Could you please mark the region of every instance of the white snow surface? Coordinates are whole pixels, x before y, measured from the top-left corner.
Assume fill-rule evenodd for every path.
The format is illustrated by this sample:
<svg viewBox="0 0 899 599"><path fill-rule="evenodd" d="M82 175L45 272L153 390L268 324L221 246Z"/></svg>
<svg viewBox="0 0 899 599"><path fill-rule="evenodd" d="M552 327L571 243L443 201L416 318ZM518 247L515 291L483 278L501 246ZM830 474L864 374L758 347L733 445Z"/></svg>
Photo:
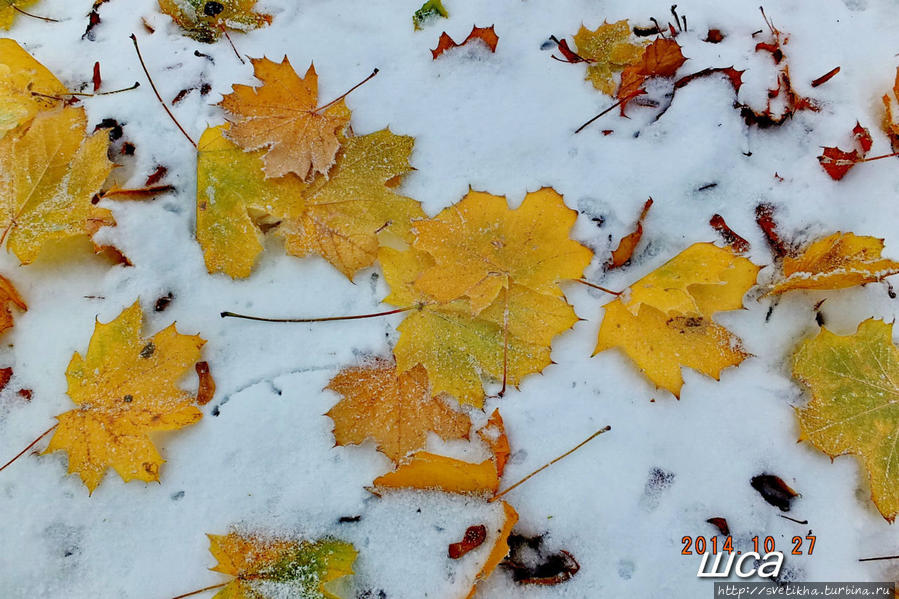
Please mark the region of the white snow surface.
<svg viewBox="0 0 899 599"><path fill-rule="evenodd" d="M162 96L169 101L183 88L210 83L206 98L194 91L172 110L194 138L225 119L216 104L233 83L253 82L251 65L241 64L226 41L202 45L185 36L150 0L111 0L102 6L94 42L83 38L89 1L43 0L29 10L61 20L52 24L19 16L10 34L74 91L89 82L94 61L101 62L104 90L142 82L138 90L83 101L92 127L106 117L118 119L137 150L114 174L121 185L137 187L161 163L178 191L147 202L107 202L119 224L99 235L128 254L134 267L113 266L78 248L24 267L4 251L0 264L30 305L5 338L1 365L13 366L16 376L0 397L0 461L13 456L71 407L64 372L73 352L85 352L96 318L105 323L140 297L148 335L176 320L180 332L201 334L218 390L199 424L155 439L166 460L159 484L128 483L110 471L91 497L77 476L66 476L66 454L25 457L0 474L0 595L4 598L165 598L227 580L213 571L205 533L224 534L234 525L315 537L328 533L356 544L359 596L418 599L463 597L476 569L477 551L456 562L446 557L446 546L473 524L498 522L497 505L434 493L406 492L376 498L363 488L390 465L372 446L336 447L326 412L339 398L323 388L338 370L372 355L389 356L402 315L358 322L281 325L220 319L222 309L274 316L323 316L377 311L387 290L376 266L350 280L319 258L290 258L271 240L252 277L238 281L207 273L194 234L196 153L167 118L146 83L128 36L134 31ZM752 244L750 259L767 266L773 258L753 218L758 202L773 203L784 234L800 242L839 230L884 237L887 256L899 257L899 171L889 159L858 166L840 182L830 180L815 160L823 145L851 147L850 130L857 120L872 129L875 155L891 151L880 123L880 96L893 86L899 15L893 0L788 0L766 3L766 12L790 39L786 51L797 91L822 102L821 112L800 112L779 129L748 128L733 107L733 91L722 78L699 80L678 91L669 110L656 122L654 108L631 106L628 120L612 112L576 136L573 129L612 102L584 80L584 67L553 61L543 42L607 20L668 21L669 2L609 0L444 0L451 15L413 32L411 17L422 0L262 0L258 8L275 16L271 26L232 38L243 55L279 59L286 54L301 73L314 59L323 100L337 96L378 66L380 74L347 98L357 135L385 128L416 138L412 166L400 189L435 214L472 188L506 196L516 206L527 192L551 185L581 214L572 235L598 253L587 276L605 287L623 289L694 242L719 239L707 223L716 211ZM834 292L788 293L765 319L772 300L747 296L745 310L719 314L716 319L740 336L753 356L715 381L685 368L681 400L654 388L621 353L610 351L591 358L606 296L572 283L564 290L583 320L553 343L553 365L484 408L500 407L514 452L503 481L505 487L610 423L609 432L508 495L525 534L545 533L548 549L571 551L582 568L569 582L555 586L519 586L501 568L478 590L478 598L712 597L711 581L696 579L698 557L681 555L681 537L716 534L706 518L726 517L738 548L748 549L751 536L771 536L788 553L792 536L817 535L814 556L787 557L786 578L814 581L885 581L899 578L899 562L858 563L857 558L898 553L899 535L872 506L863 469L853 456L832 460L798 439L794 407L808 400L787 370L792 348L817 330L812 306L820 299L827 328L848 335L865 318L895 319L897 306L881 283ZM740 100L761 107L777 73L768 55L755 53L752 32L765 28L755 0L681 2L690 30L677 38L689 59L681 74L715 66L746 69ZM650 195L655 199L633 264L607 274L601 266ZM809 524L786 520L748 484L760 473L775 473L801 493L789 515ZM466 46L431 60L440 31L462 40L474 24L497 27L498 51ZM808 84L837 65L842 72L816 90ZM701 41L710 26L728 34L717 46ZM171 291L175 299L165 312L153 313L155 299ZM29 402L14 393L22 387L34 390ZM359 523L337 523L341 516L358 516ZM447 450L479 454L450 442ZM142 16L157 28L152 35L141 24Z"/></svg>

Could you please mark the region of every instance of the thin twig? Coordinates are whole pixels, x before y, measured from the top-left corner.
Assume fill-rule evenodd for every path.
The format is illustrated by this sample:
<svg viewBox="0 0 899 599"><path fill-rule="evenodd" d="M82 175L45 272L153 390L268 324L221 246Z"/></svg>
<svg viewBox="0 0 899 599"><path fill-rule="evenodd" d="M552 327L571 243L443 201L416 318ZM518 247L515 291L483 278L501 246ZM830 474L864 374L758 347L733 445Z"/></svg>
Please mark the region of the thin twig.
<svg viewBox="0 0 899 599"><path fill-rule="evenodd" d="M132 41L141 65L144 72L159 102L173 122L192 145L197 149L197 144L184 129L172 113L160 95L151 77L142 57L140 49L135 34L131 33L130 37Z"/></svg>
<svg viewBox="0 0 899 599"><path fill-rule="evenodd" d="M379 73L379 69L375 68L370 75L358 83L347 91L330 102L315 109L313 112L319 112L328 108L343 99L356 89L363 85L374 77Z"/></svg>
<svg viewBox="0 0 899 599"><path fill-rule="evenodd" d="M52 426L38 437L24 449L20 452L14 457L1 467L0 465L0 472L6 468L27 452L29 450L43 438L55 429L58 425L58 423Z"/></svg>
<svg viewBox="0 0 899 599"><path fill-rule="evenodd" d="M598 289L599 290L612 295L618 296L622 295L623 291L615 291L592 283L583 279L573 279L577 282L592 288Z"/></svg>
<svg viewBox="0 0 899 599"><path fill-rule="evenodd" d="M368 318L384 316L421 308L420 304L382 312L358 315L329 317L311 318L270 318L253 316L240 314L228 311L224 311L219 314L223 318L230 317L265 322L288 323L305 323L337 321L363 319Z"/></svg>
<svg viewBox="0 0 899 599"><path fill-rule="evenodd" d="M600 435L610 430L612 426L606 426L592 434L592 435L570 450L561 455L532 472L514 484L492 497L488 502L493 502L497 500L522 484L543 470L563 459L576 451Z"/></svg>

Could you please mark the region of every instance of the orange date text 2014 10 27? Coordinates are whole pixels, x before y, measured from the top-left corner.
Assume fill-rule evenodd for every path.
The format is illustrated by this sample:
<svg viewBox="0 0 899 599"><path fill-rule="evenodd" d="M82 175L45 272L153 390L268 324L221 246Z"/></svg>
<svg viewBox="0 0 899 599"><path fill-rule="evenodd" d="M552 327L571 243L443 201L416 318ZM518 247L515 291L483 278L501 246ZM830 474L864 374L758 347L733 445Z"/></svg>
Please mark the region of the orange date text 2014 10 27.
<svg viewBox="0 0 899 599"><path fill-rule="evenodd" d="M711 553L743 553L739 550L734 550L733 538L729 535L724 538L719 547L719 536L712 536L708 538L701 536L685 536L680 540L683 545L681 555L689 555ZM813 555L816 539L815 535L808 535L804 537L800 536L792 537L790 555ZM755 536L750 539L752 544L752 553L770 553L776 551L775 540L772 536L761 537Z"/></svg>

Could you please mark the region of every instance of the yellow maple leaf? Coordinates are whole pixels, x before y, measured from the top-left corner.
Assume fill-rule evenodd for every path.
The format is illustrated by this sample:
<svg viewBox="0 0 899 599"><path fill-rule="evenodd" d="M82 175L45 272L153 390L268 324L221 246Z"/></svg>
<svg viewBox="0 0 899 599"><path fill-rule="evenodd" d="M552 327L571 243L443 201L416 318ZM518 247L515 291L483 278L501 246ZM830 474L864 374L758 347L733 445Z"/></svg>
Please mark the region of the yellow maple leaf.
<svg viewBox="0 0 899 599"><path fill-rule="evenodd" d="M376 489L396 489L400 488L431 489L454 493L493 496L498 490L499 480L496 468L492 460L488 459L480 463L473 463L422 451L414 454L408 462L401 465L395 470L377 478L372 482Z"/></svg>
<svg viewBox="0 0 899 599"><path fill-rule="evenodd" d="M24 50L14 39L0 38L0 138L12 130L30 121L39 111L48 109L58 104L58 100L43 96L56 96L67 93L65 86L45 67Z"/></svg>
<svg viewBox="0 0 899 599"><path fill-rule="evenodd" d="M92 201L111 171L112 163L107 159L108 135L103 130L86 137L86 117L83 109L67 107L39 113L22 135L8 135L0 141L0 224L3 228L2 239L7 239L7 247L24 263L32 262L48 242L83 236L90 237L102 226L113 226L115 222L109 210L94 205Z"/></svg>
<svg viewBox="0 0 899 599"><path fill-rule="evenodd" d="M797 257L786 256L783 261L783 279L775 284L769 293L777 294L796 289L838 289L852 287L866 283L879 281L888 276L899 273L899 262L882 258L881 254L884 246L883 240L873 237L838 232L813 242Z"/></svg>
<svg viewBox="0 0 899 599"><path fill-rule="evenodd" d="M314 66L310 66L305 76L301 79L285 57L279 64L265 58L252 60L255 77L263 82L261 86L234 85L232 93L224 96L220 104L229 114L231 126L224 134L243 149L248 151L266 149L264 170L268 178L277 178L292 172L303 179L308 179L319 173L327 176L340 146L340 136L349 123L350 112L342 99L326 107L318 108L317 76Z"/></svg>
<svg viewBox="0 0 899 599"><path fill-rule="evenodd" d="M578 318L573 309L562 297L537 293L526 287L514 284L502 291L493 303L477 315L473 315L467 300L457 300L444 304L422 293L415 284L421 272L434 263L430 255L414 250L402 251L386 247L380 249L379 258L385 278L392 292L383 301L399 307L416 307L399 326L400 337L394 349L398 371L405 372L420 364L427 369L434 394L446 392L462 403L482 407L484 398L482 376L500 380L505 372L507 384L516 386L525 375L542 371L550 362L550 343L555 336L571 328Z"/></svg>
<svg viewBox="0 0 899 599"><path fill-rule="evenodd" d="M2 0L0 3L0 29L10 30L18 11L15 9L25 9L32 5L36 4L39 0Z"/></svg>
<svg viewBox="0 0 899 599"><path fill-rule="evenodd" d="M326 388L334 391L345 397L326 413L335 423L334 433L337 445L360 444L369 438L376 440L380 451L395 462L400 462L413 452L424 448L428 432L432 431L444 439L467 439L471 423L467 416L450 408L447 404L431 396L427 372L419 365L403 373L397 373L395 364L387 360L376 360L369 365L344 369L331 380Z"/></svg>
<svg viewBox="0 0 899 599"><path fill-rule="evenodd" d="M110 466L125 480L159 481L159 466L164 462L151 440L148 433L181 428L196 422L203 416L195 403L195 397L179 388L176 383L198 360L205 341L198 336L178 334L173 324L147 340L141 337L142 313L139 303L135 303L107 324L97 323L85 356L75 353L67 369L68 395L79 407L57 416L58 425L44 454L60 450L68 452L68 473L77 473L92 493Z"/></svg>
<svg viewBox="0 0 899 599"><path fill-rule="evenodd" d="M197 207L197 239L203 248L208 272L223 272L233 277L248 277L262 248L259 224L274 226L273 234L283 237L288 254L301 257L313 254L322 256L350 278L360 269L371 265L377 257L378 235L386 232L402 239L409 238L413 220L425 217L418 202L394 192L386 183L409 172L408 158L414 139L385 130L347 139L328 180L320 177L308 184L291 173L279 179L266 179L262 172L262 151L244 152L223 136L223 127L209 128L199 141Z"/></svg>
<svg viewBox="0 0 899 599"><path fill-rule="evenodd" d="M328 536L314 541L270 537L233 531L225 535L207 535L210 542L210 552L218 563L211 570L235 577L215 595L213 599L259 599L270 596L282 596L284 592L310 599L341 599L340 584L345 578L354 574L352 567L358 554L352 544Z"/></svg>
<svg viewBox="0 0 899 599"><path fill-rule="evenodd" d="M644 47L640 44L631 42L631 29L627 19L611 23L605 22L594 31L589 30L582 24L577 34L573 36L579 56L590 61L585 78L593 83L595 88L608 95L614 95L617 87L613 74L621 71L628 66L637 64L641 62Z"/></svg>
<svg viewBox="0 0 899 599"><path fill-rule="evenodd" d="M270 15L257 13L253 10L258 0L219 0L215 1L199 0L159 0L160 11L168 15L194 39L201 42L210 43L216 40L228 29L245 32L262 27L271 23L272 19Z"/></svg>
<svg viewBox="0 0 899 599"><path fill-rule="evenodd" d="M711 320L714 312L742 308L742 297L755 282L759 267L728 249L722 249L708 243L699 243L692 246L633 285L628 300L618 299L606 305L594 354L613 348L619 348L632 359L655 385L668 390L678 397L683 383L681 367L686 366L717 379L724 368L737 365L748 356L741 348L739 338Z"/></svg>
<svg viewBox="0 0 899 599"><path fill-rule="evenodd" d="M443 210L436 217L416 223L415 249L429 253L435 263L423 271L415 283L420 291L443 303L466 297L473 313L477 314L492 304L503 290L514 284L548 296L558 297L563 294L557 284L563 280L580 278L593 255L590 250L569 238L570 230L576 220L577 212L565 206L562 196L549 187L527 194L519 208L510 211L505 198L481 192L471 191L459 202Z"/></svg>
<svg viewBox="0 0 899 599"><path fill-rule="evenodd" d="M810 389L812 398L806 407L797 410L800 428L800 440L807 441L831 457L851 453L860 456L868 474L873 502L884 517L891 523L899 512L899 353L892 340L892 324L870 319L861 323L854 335L839 336L823 328L817 336L802 342L793 356L793 375Z"/></svg>

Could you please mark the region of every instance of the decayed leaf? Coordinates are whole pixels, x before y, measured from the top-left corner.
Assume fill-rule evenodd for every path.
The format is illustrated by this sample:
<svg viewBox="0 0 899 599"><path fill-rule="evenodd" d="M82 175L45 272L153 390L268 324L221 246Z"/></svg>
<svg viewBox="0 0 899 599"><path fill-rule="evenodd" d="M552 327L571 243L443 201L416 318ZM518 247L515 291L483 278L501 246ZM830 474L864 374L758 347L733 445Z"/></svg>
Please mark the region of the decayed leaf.
<svg viewBox="0 0 899 599"><path fill-rule="evenodd" d="M107 159L108 135L103 130L86 137L86 117L83 109L67 107L39 113L21 136L9 135L0 140L0 218L8 248L24 263L32 262L48 242L82 236L91 237L101 226L113 226L115 222L109 210L94 205L91 201L111 171L112 163Z"/></svg>
<svg viewBox="0 0 899 599"><path fill-rule="evenodd" d="M209 43L218 39L227 29L245 32L270 24L273 18L269 15L257 13L253 10L258 0L159 0L160 11L168 15L194 39L201 42Z"/></svg>
<svg viewBox="0 0 899 599"><path fill-rule="evenodd" d="M439 17L447 19L449 15L441 0L427 0L413 15L413 24L415 30L420 30L422 25L428 21Z"/></svg>
<svg viewBox="0 0 899 599"><path fill-rule="evenodd" d="M436 59L447 50L465 45L474 40L479 40L483 42L491 52L495 52L499 39L494 29L493 24L488 28L473 26L472 30L462 43L457 43L445 32L442 33L438 41L438 46L431 50L432 54L432 59Z"/></svg>
<svg viewBox="0 0 899 599"><path fill-rule="evenodd" d="M12 283L5 277L0 274L0 334L4 333L13 326L13 318L11 310L11 304L23 311L27 310L27 306Z"/></svg>
<svg viewBox="0 0 899 599"><path fill-rule="evenodd" d="M59 450L68 452L68 472L77 472L91 493L97 487L109 467L113 467L126 482L135 479L147 482L159 480L159 467L164 461L150 440L150 432L178 429L196 422L203 416L195 404L195 397L177 387L178 380L198 361L204 341L200 336L179 334L172 324L149 339L141 338L142 313L139 303L135 303L107 324L97 323L85 357L75 353L67 369L68 395L79 407L57 416L58 425L44 454Z"/></svg>
<svg viewBox="0 0 899 599"><path fill-rule="evenodd" d="M419 306L399 326L400 337L394 349L398 370L403 373L421 363L428 371L433 393L447 392L461 402L481 407L484 399L482 376L497 380L503 377L504 365L508 384L516 386L525 375L542 371L550 362L550 343L555 336L569 329L578 319L572 307L561 297L537 293L520 285L512 284L507 291L503 289L492 304L474 317L466 300L456 300L445 305L422 293L415 283L422 271L434 263L428 254L412 250L402 251L383 247L378 256L391 293L384 301L400 307Z"/></svg>
<svg viewBox="0 0 899 599"><path fill-rule="evenodd" d="M428 432L432 431L444 439L467 439L471 423L467 416L450 408L447 404L431 395L427 372L421 365L402 373L397 373L395 364L386 360L377 360L369 365L344 369L331 380L326 388L334 391L343 396L342 400L326 413L335 423L334 433L337 445L362 444L368 437L377 441L379 450L398 464L410 454L425 447Z"/></svg>
<svg viewBox="0 0 899 599"><path fill-rule="evenodd" d="M30 121L39 111L51 108L59 103L56 99L35 95L54 96L67 93L66 89L53 74L29 54L14 39L2 38L0 42L0 139L9 131ZM3 11L12 9L0 8L0 23Z"/></svg>
<svg viewBox="0 0 899 599"><path fill-rule="evenodd" d="M606 311L600 329L595 354L616 347L622 349L657 386L669 390L678 398L683 382L681 367L686 366L717 379L724 368L737 365L749 355L741 350L739 338L711 320L715 312L742 308L742 297L755 282L759 268L745 258L735 255L731 249L722 249L707 243L699 243L692 246L633 285L628 300L617 299L604 307Z"/></svg>
<svg viewBox="0 0 899 599"><path fill-rule="evenodd" d="M583 24L574 38L578 55L591 63L587 66L586 79L592 82L595 88L608 95L614 95L617 87L614 78L614 73L624 70L627 66L640 63L643 52L643 45L631 42L631 29L627 19L611 23L605 22L594 31L590 31Z"/></svg>
<svg viewBox="0 0 899 599"><path fill-rule="evenodd" d="M414 248L429 253L435 264L425 269L415 282L416 288L443 304L463 297L468 299L473 313L478 314L493 303L504 289L519 285L542 295L559 298L562 294L558 284L562 280L580 278L591 259L593 252L568 237L578 213L564 205L563 197L550 188L528 193L519 208L510 211L505 198L482 192L471 191L458 203L445 209L434 218L417 223Z"/></svg>
<svg viewBox="0 0 899 599"><path fill-rule="evenodd" d="M17 12L14 7L21 9L25 9L37 3L39 0L3 0L0 3L0 29L9 30L14 22Z"/></svg>
<svg viewBox="0 0 899 599"><path fill-rule="evenodd" d="M768 293L777 294L796 289L841 289L881 280L888 276L899 273L899 262L882 258L883 240L873 237L838 232L813 242L797 257L786 256L783 261L783 279L775 285Z"/></svg>
<svg viewBox="0 0 899 599"><path fill-rule="evenodd" d="M224 96L220 104L230 116L231 127L224 134L243 149L249 151L266 149L264 170L268 178L277 178L292 172L303 179L308 179L318 173L326 176L333 165L340 145L339 135L343 133L349 123L350 112L342 99L326 108L319 109L317 75L312 64L303 78L299 77L285 56L281 63L276 63L265 58L251 59L255 77L262 82L262 86L234 85L232 93Z"/></svg>
<svg viewBox="0 0 899 599"><path fill-rule="evenodd" d="M505 465L511 453L510 443L506 434L503 420L498 409L495 409L489 418L487 424L477 431L478 435L489 448L494 456L498 476L502 477Z"/></svg>
<svg viewBox="0 0 899 599"><path fill-rule="evenodd" d="M218 562L212 570L235 577L215 595L213 599L266 599L285 596L300 597L311 599L349 599L339 588L354 573L352 567L358 554L352 544L328 537L313 541L284 538L271 538L258 535L237 533L233 531L226 535L207 535L210 541L210 552Z"/></svg>
<svg viewBox="0 0 899 599"><path fill-rule="evenodd" d="M373 482L375 489L391 489L406 488L439 490L453 493L492 496L497 492L499 483L495 465L489 459L477 464L423 451L414 454L409 462L399 466L396 470L377 477Z"/></svg>
<svg viewBox="0 0 899 599"><path fill-rule="evenodd" d="M872 497L880 513L891 523L899 512L899 431L899 353L892 341L892 325L878 320L869 319L859 325L857 333L841 337L823 328L817 336L802 343L794 354L793 375L810 389L812 398L806 407L797 411L801 431L800 440L805 440L832 457L848 453L859 455L868 473Z"/></svg>
<svg viewBox="0 0 899 599"><path fill-rule="evenodd" d="M510 548L508 541L509 536L513 528L518 521L519 517L517 511L510 505L503 500L504 519L501 529L497 531L497 538L486 561L477 575L473 586L466 599L471 599L474 597L478 583L488 578L500 563L509 553Z"/></svg>
<svg viewBox="0 0 899 599"><path fill-rule="evenodd" d="M386 231L401 238L409 238L413 219L425 217L418 202L395 193L386 183L408 172L413 139L386 130L347 139L328 180L320 177L308 184L291 174L279 179L265 179L262 170L262 151L245 153L223 136L223 127L206 130L199 143L197 207L197 239L203 248L208 272L223 272L233 277L245 277L249 275L258 256L262 251L260 224L275 225L273 232L284 239L288 254L298 256L319 254L350 278L360 269L372 264L377 256L379 232Z"/></svg>

